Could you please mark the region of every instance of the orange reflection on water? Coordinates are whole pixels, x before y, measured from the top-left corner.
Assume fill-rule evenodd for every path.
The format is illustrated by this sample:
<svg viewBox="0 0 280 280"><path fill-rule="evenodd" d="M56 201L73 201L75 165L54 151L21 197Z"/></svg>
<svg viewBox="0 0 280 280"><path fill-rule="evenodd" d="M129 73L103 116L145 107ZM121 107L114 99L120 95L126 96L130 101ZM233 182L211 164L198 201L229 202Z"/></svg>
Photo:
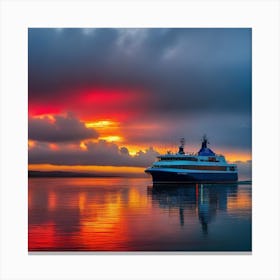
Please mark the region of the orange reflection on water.
<svg viewBox="0 0 280 280"><path fill-rule="evenodd" d="M56 193L54 191L50 191L48 197L48 209L51 210L55 210L56 206Z"/></svg>
<svg viewBox="0 0 280 280"><path fill-rule="evenodd" d="M122 199L119 193L115 194L109 193L103 198L97 195L94 200L90 199L89 200L85 194L80 198L79 209L82 214L80 222L80 230L76 240L77 240L81 247L87 250L106 251L114 251L123 248L127 242L126 227L122 214Z"/></svg>
<svg viewBox="0 0 280 280"><path fill-rule="evenodd" d="M228 198L227 205L228 212L234 213L232 212L238 212L251 211L252 204L251 197L249 194L241 191L239 191L237 195L238 196L232 196Z"/></svg>
<svg viewBox="0 0 280 280"><path fill-rule="evenodd" d="M123 250L129 250L129 246L130 232L127 227L128 222L126 213L140 213L148 204L147 197L140 194L136 187L115 189L114 185L125 180L116 178L108 180L87 178L76 178L50 179L44 179L45 185L38 184L43 180L31 180L35 185L30 184L29 189L30 204L29 205L29 221L30 227L29 250L40 250L46 247L52 246L56 249L67 250L74 247L78 250L110 251ZM44 238L46 234L49 238ZM40 217L38 221L38 214Z"/></svg>
<svg viewBox="0 0 280 280"><path fill-rule="evenodd" d="M86 206L86 194L87 193L83 192L79 194L79 209L82 214Z"/></svg>
<svg viewBox="0 0 280 280"><path fill-rule="evenodd" d="M202 234L214 233L213 229L217 226L213 221L218 220L220 215L223 222L234 226L237 217L245 216L250 218L251 204L251 197L250 188L233 186L205 186L201 185L167 189L147 189L148 180L142 179L108 178L40 178L29 180L29 251L129 251L173 249L182 250L181 246L196 244L196 239ZM223 225L218 229L223 232ZM194 237L194 244L190 241Z"/></svg>
<svg viewBox="0 0 280 280"><path fill-rule="evenodd" d="M107 251L126 250L130 250L129 246L130 234L128 227L128 221L124 212L128 211L132 214L139 213L148 205L147 197L140 194L136 188L130 188L128 193L122 194L121 192L113 193L108 193L103 200L99 196L95 197L94 202L88 203L82 206L83 210L87 208L81 220L79 236L78 241L82 246L88 250ZM87 202L90 200L85 198Z"/></svg>
<svg viewBox="0 0 280 280"><path fill-rule="evenodd" d="M129 210L135 209L133 210L137 209L136 210L140 208L146 207L148 205L148 201L146 196L141 195L137 189L136 188L132 188L129 190L128 207L132 209Z"/></svg>

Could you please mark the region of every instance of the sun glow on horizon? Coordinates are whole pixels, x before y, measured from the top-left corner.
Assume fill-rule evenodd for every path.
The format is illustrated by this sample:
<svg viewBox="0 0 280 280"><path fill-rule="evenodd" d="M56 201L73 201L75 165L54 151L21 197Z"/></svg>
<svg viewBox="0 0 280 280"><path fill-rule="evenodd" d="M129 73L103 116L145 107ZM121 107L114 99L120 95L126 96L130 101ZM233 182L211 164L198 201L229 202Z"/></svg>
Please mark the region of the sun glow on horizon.
<svg viewBox="0 0 280 280"><path fill-rule="evenodd" d="M109 127L118 127L119 125L119 123L115 121L107 120L98 120L100 121L96 121L88 122L90 121L85 122L85 126L88 128L104 128L102 129Z"/></svg>
<svg viewBox="0 0 280 280"><path fill-rule="evenodd" d="M77 172L92 173L116 175L121 174L144 174L145 167L121 166L113 166L81 165L64 165L42 164L29 164L28 167L29 170L40 171L60 171Z"/></svg>
<svg viewBox="0 0 280 280"><path fill-rule="evenodd" d="M99 134L98 140L104 140L108 142L122 142L124 141L124 137L121 132L120 129L120 123L116 121L105 119L106 120L88 121L84 122L86 127L95 129Z"/></svg>
<svg viewBox="0 0 280 280"><path fill-rule="evenodd" d="M104 140L108 142L121 142L123 141L123 137L115 135L113 136L107 136L99 137L100 140Z"/></svg>

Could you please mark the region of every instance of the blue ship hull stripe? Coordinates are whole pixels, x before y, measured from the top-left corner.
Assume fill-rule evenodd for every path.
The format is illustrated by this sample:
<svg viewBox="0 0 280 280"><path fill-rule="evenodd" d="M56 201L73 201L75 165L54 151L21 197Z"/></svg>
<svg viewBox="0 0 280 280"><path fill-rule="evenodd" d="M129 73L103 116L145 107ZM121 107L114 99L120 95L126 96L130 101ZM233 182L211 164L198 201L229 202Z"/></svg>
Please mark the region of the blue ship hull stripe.
<svg viewBox="0 0 280 280"><path fill-rule="evenodd" d="M160 181L170 182L174 181L175 182L201 182L199 181L207 182L217 182L221 181L224 182L234 182L238 180L238 176L236 172L215 172L217 173L211 172L198 173L196 172L187 172L183 173L175 172L153 171L149 170L146 172L151 174L154 182L162 182Z"/></svg>

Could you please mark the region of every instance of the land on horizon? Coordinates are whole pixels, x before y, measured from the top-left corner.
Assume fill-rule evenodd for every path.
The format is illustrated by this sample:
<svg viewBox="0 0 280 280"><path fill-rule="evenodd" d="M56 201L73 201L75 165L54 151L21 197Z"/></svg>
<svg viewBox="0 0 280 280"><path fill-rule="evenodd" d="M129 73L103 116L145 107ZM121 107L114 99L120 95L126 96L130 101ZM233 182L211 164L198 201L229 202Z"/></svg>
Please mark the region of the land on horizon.
<svg viewBox="0 0 280 280"><path fill-rule="evenodd" d="M40 178L47 177L83 177L87 178L90 177L94 177L99 178L97 177L104 178L115 178L122 177L120 178L127 177L133 177L131 176L135 174L130 175L132 174L125 175L126 174L100 174L96 173L80 172L60 171L45 171L29 170L28 173L28 177L36 177Z"/></svg>

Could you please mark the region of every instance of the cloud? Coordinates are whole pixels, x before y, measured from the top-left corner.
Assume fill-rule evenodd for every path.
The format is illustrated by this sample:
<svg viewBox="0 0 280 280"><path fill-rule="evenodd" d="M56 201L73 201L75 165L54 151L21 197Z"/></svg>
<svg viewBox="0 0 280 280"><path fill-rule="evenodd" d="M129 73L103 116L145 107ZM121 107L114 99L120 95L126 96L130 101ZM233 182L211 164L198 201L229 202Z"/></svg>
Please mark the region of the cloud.
<svg viewBox="0 0 280 280"><path fill-rule="evenodd" d="M156 143L169 144L183 137L195 146L205 132L213 145L250 151L251 145L251 128L252 98L251 94L252 56L251 28L120 28L72 29L30 28L28 34L28 53L29 111L30 115L44 113L57 114L64 111L74 112L81 120L104 119L112 119L121 122L121 129L128 144L139 143L149 146Z"/></svg>
<svg viewBox="0 0 280 280"><path fill-rule="evenodd" d="M207 134L212 148L218 152L222 148L228 150L250 151L252 138L251 123L251 114L244 115L226 114L222 116L213 114L199 114L199 113L192 116L181 117L164 118L164 122L158 122L157 117L149 121L144 117L138 122L126 122L122 130L126 137L126 142L138 143L142 143L148 146L151 145L155 146L157 142L163 145L178 145L179 141L182 137L186 139L186 149L189 151L196 151L200 148L201 138L204 134ZM141 123L141 121L147 124Z"/></svg>
<svg viewBox="0 0 280 280"><path fill-rule="evenodd" d="M58 145L56 150L54 150L47 144L38 142L29 151L29 164L43 164L66 165L92 165L115 166L122 166L145 167L149 166L155 159L158 154L152 147L144 151L140 151L134 156L129 155L127 147L120 147L114 143L110 143L103 140L98 141L100 142L94 143L89 141L85 143L87 150L82 150L78 145L75 147L68 147L62 144Z"/></svg>
<svg viewBox="0 0 280 280"><path fill-rule="evenodd" d="M146 104L147 113L174 115L202 111L206 109L215 112L247 112L251 110L251 29L241 28L207 28L195 29L191 28L157 29L115 29L105 28L95 29L86 35L84 29L66 29L58 33L51 29L37 29L29 29L29 97L31 102L36 99L45 100L56 100L58 96L63 95L71 90L69 98L76 93L71 89L91 88L106 86L115 87L145 88L147 90L142 94L149 94L150 103Z"/></svg>
<svg viewBox="0 0 280 280"><path fill-rule="evenodd" d="M30 117L28 123L28 135L30 140L40 141L45 142L50 142L54 143L79 141L91 138L97 138L98 134L94 129L90 129L85 127L85 125L72 114L69 113L64 116L62 115L54 115L52 119L48 118L50 117L38 118Z"/></svg>
<svg viewBox="0 0 280 280"><path fill-rule="evenodd" d="M117 145L117 144L104 141L103 139L95 143L89 141L85 143L87 149L85 150L80 149L79 145L74 146L72 145L68 146L59 142L55 150L54 151L48 143L36 142L35 146L29 149L29 164L42 164L65 165L71 166L72 165L90 165L113 166L143 167L148 167L154 162L159 153L152 148L147 149L144 151L140 151L134 156L129 155L127 147ZM243 162L241 161L233 162L238 165L239 179L242 180L248 180L252 178L252 161Z"/></svg>

